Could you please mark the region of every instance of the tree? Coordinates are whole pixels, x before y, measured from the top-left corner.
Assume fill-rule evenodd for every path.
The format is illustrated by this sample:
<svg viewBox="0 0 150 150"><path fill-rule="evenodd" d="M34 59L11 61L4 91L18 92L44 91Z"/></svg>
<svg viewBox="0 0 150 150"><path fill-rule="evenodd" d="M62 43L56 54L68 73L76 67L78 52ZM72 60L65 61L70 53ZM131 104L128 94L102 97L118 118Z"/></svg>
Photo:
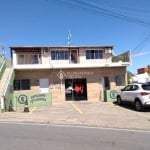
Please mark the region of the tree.
<svg viewBox="0 0 150 150"><path fill-rule="evenodd" d="M130 80L133 75L134 77L134 74L129 71L127 71L127 80L129 84L130 82Z"/></svg>

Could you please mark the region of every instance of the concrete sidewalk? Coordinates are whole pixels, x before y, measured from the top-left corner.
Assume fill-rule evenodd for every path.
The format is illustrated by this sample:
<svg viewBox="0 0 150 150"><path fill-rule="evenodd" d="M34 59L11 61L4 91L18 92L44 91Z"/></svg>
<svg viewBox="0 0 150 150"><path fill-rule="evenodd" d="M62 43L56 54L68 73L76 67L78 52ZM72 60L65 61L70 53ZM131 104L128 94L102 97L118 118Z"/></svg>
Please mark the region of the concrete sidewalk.
<svg viewBox="0 0 150 150"><path fill-rule="evenodd" d="M85 102L65 102L67 103L59 104L54 104L51 106L46 106L34 108L30 108L30 112L23 112L23 110L15 112L9 112L1 113L0 116L0 122L26 122L50 124L72 125L90 126L99 127L120 128L146 130L150 130L150 110L148 111L142 112L138 112L133 109L122 107L121 107L110 102L97 102L93 103Z"/></svg>

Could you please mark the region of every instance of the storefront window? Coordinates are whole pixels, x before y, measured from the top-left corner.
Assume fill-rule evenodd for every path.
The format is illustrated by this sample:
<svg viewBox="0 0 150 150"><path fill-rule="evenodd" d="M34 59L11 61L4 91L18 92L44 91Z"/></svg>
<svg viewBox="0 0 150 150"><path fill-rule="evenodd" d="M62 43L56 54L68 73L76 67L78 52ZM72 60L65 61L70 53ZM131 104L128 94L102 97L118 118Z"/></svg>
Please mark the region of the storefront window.
<svg viewBox="0 0 150 150"><path fill-rule="evenodd" d="M87 86L86 79L66 79L65 82L65 92L66 100L73 100L77 101L82 100L87 100Z"/></svg>

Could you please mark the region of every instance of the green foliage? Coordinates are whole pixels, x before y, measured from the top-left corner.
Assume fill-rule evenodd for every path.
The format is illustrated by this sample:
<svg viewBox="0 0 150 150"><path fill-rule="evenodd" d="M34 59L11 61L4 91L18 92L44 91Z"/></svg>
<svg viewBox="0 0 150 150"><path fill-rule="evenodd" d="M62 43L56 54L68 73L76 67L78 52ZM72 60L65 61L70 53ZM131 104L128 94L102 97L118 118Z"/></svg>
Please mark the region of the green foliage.
<svg viewBox="0 0 150 150"><path fill-rule="evenodd" d="M127 71L127 80L129 84L130 82L130 78L135 75L129 71Z"/></svg>

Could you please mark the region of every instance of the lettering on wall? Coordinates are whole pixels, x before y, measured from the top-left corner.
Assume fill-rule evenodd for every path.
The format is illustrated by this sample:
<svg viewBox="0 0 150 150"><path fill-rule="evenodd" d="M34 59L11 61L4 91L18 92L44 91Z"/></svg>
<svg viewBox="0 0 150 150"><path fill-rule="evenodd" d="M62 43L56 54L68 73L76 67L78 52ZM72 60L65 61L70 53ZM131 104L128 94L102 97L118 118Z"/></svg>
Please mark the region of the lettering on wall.
<svg viewBox="0 0 150 150"><path fill-rule="evenodd" d="M73 72L66 72L66 77L69 78L81 78L85 76L93 75L95 73L93 72L88 71L82 72L83 71L79 72L75 71Z"/></svg>
<svg viewBox="0 0 150 150"><path fill-rule="evenodd" d="M46 94L38 94L31 96L31 100L30 103L34 104L33 103L35 102L40 101L46 101Z"/></svg>
<svg viewBox="0 0 150 150"><path fill-rule="evenodd" d="M59 71L57 75L60 80L64 79L65 78L73 78L71 79L76 78L82 78L86 76L93 75L94 73L95 72L87 71L80 71L66 72L60 71L60 73Z"/></svg>
<svg viewBox="0 0 150 150"><path fill-rule="evenodd" d="M54 82L50 84L50 88L52 89L55 88L56 89L60 89L61 88L61 84L58 82Z"/></svg>
<svg viewBox="0 0 150 150"><path fill-rule="evenodd" d="M32 95L30 98L30 100L27 95L20 95L18 98L18 103L23 104L28 103L28 102L32 104L35 102L36 102L40 101L38 102L42 101L46 102L47 98L46 100L46 94L34 94L36 95Z"/></svg>

